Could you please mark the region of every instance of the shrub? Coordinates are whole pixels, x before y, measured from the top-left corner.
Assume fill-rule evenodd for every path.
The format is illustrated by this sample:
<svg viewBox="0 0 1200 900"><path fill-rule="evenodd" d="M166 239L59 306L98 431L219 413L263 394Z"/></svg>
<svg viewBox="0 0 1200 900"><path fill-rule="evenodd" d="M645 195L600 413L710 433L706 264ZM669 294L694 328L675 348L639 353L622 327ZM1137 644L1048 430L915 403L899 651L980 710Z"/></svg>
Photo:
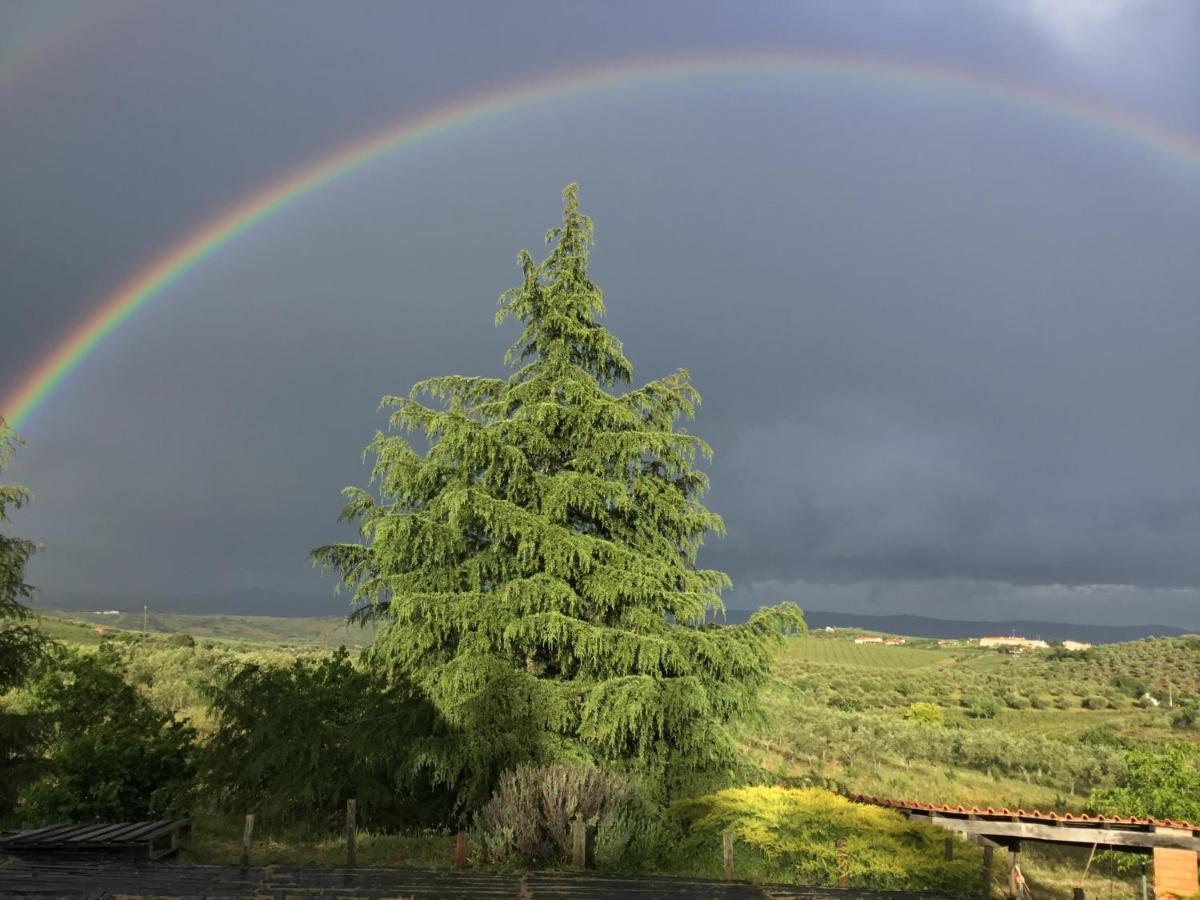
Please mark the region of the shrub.
<svg viewBox="0 0 1200 900"><path fill-rule="evenodd" d="M541 864L567 861L571 854L571 823L577 816L596 829L595 856L597 865L606 868L629 866L653 855L658 831L658 812L632 781L591 766L578 764L518 768L502 775L495 792L478 814L476 828L485 855L492 861L504 863Z"/></svg>
<svg viewBox="0 0 1200 900"><path fill-rule="evenodd" d="M1188 700L1171 717L1170 722L1172 728L1180 730L1194 729L1200 721L1200 704L1193 700Z"/></svg>
<svg viewBox="0 0 1200 900"><path fill-rule="evenodd" d="M944 713L941 707L927 702L917 702L910 705L904 712L903 718L931 725L940 726L944 724Z"/></svg>
<svg viewBox="0 0 1200 900"><path fill-rule="evenodd" d="M430 745L421 745L435 733L434 717L427 704L403 684L387 684L379 674L355 667L344 647L324 659L298 659L288 668L244 664L212 692L212 705L218 724L204 754L204 776L216 804L230 811L256 810L282 826L333 827L349 798L356 798L369 824L386 826L417 821L439 821L446 813L444 797L434 796L418 765L431 762Z"/></svg>
<svg viewBox="0 0 1200 900"><path fill-rule="evenodd" d="M1054 706L1059 709L1064 710L1073 708L1074 705L1070 697L1063 695L1059 695L1054 702Z"/></svg>
<svg viewBox="0 0 1200 900"><path fill-rule="evenodd" d="M108 654L86 655L66 654L52 671L43 674L31 689L35 706L52 725L46 761L47 774L21 791L19 810L22 819L31 823L54 821L123 821L163 817L181 812L186 808L186 794L194 779L194 732L171 714L157 711L124 679L124 668Z"/></svg>
<svg viewBox="0 0 1200 900"><path fill-rule="evenodd" d="M1082 705L1085 709L1096 710L1105 709L1109 707L1109 700L1105 697L1097 695L1093 695L1084 698Z"/></svg>
<svg viewBox="0 0 1200 900"><path fill-rule="evenodd" d="M965 895L978 883L979 851L958 840L953 862L944 860L944 842L948 833L936 827L911 823L894 810L858 804L820 788L747 787L727 790L672 805L680 835L677 856L688 859L690 871L717 877L721 870L721 833L732 832L735 840L735 873L740 877L756 876L768 881L832 886L837 882L837 840L845 841L850 886L883 889L935 890Z"/></svg>
<svg viewBox="0 0 1200 900"><path fill-rule="evenodd" d="M974 718L987 719L995 718L998 714L1000 710L1000 706L998 702L994 697L988 696L974 698L970 703L968 714Z"/></svg>
<svg viewBox="0 0 1200 900"><path fill-rule="evenodd" d="M1118 748L1125 748L1128 742L1122 738L1109 725L1100 725L1089 729L1082 734L1079 740L1081 744L1097 747Z"/></svg>

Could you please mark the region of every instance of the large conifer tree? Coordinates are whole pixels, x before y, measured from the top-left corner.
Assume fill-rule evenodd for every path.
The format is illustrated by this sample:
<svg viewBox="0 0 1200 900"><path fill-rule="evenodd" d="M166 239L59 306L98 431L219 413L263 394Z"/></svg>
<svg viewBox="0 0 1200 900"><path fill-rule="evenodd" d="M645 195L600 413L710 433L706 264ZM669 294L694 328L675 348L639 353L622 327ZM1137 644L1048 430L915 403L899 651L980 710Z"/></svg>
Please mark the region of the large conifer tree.
<svg viewBox="0 0 1200 900"><path fill-rule="evenodd" d="M657 781L730 762L732 719L753 709L755 692L768 673L772 643L784 629L804 628L799 610L790 604L757 613L744 626L713 626L729 577L697 566L697 553L707 532L722 532L722 521L699 502L709 482L695 462L712 454L705 442L676 425L700 403L686 369L625 392L634 372L619 343L598 321L605 311L600 291L587 274L594 226L579 210L575 184L565 189L562 225L547 232L548 256L539 265L526 250L518 256L524 281L501 297L497 323L515 318L524 330L505 358L516 369L508 379L448 376L417 383L406 397L387 397L392 434L378 434L372 445L378 494L350 487L343 517L361 524L362 542L319 548L313 558L339 572L367 616L383 621L372 656L425 691L457 739L450 778L467 773L484 790L500 770L519 762L575 758L633 767ZM430 448L422 455L402 435L423 434Z"/></svg>

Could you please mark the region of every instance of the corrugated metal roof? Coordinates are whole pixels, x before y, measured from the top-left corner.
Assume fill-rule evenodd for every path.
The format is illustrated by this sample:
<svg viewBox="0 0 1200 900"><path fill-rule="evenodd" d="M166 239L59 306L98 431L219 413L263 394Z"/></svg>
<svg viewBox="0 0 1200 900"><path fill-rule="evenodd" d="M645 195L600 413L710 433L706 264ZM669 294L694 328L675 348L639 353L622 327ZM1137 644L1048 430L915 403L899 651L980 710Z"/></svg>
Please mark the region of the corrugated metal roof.
<svg viewBox="0 0 1200 900"><path fill-rule="evenodd" d="M867 795L851 795L849 799L857 802L904 810L983 818L1103 825L1107 824L1143 827L1170 827L1200 832L1200 825L1178 820L1096 815L1066 812L1016 809L942 804L884 798Z"/></svg>

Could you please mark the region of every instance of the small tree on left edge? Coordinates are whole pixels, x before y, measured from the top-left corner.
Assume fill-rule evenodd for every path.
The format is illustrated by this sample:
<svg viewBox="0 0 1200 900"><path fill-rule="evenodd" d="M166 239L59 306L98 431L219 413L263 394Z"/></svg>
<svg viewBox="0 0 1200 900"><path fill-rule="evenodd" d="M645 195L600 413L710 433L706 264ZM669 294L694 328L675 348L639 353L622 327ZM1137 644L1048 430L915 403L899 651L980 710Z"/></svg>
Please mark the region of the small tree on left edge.
<svg viewBox="0 0 1200 900"><path fill-rule="evenodd" d="M33 541L0 533L0 694L22 685L45 653L45 638L29 621L31 613L21 601L31 599L35 591L25 580L25 565L37 548ZM35 752L38 738L38 721L36 717L17 713L0 706L0 816L6 816L11 809L18 787L35 773L39 760ZM31 499L28 488L20 484L0 482L0 525L10 522L10 510L20 509ZM5 420L0 416L0 473L10 464L18 439Z"/></svg>

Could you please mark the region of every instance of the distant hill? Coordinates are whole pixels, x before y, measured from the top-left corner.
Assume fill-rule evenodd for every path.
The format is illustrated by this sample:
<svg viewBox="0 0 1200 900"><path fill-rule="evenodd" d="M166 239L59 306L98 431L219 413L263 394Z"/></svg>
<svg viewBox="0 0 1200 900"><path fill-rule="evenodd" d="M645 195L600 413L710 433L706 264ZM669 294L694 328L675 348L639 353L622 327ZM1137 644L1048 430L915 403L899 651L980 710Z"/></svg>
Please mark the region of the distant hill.
<svg viewBox="0 0 1200 900"><path fill-rule="evenodd" d="M319 595L250 589L246 590L169 596L145 594L43 594L35 605L41 610L59 610L62 614L102 624L102 620L79 614L83 612L115 610L122 612L121 628L140 629L143 606L149 607L153 631L186 631L194 636L263 641L338 641L326 636L341 625L351 606L345 596ZM810 628L851 627L894 634L948 639L1013 634L1048 640L1072 639L1096 644L1117 643L1153 636L1180 636L1190 631L1167 625L1099 625L1021 620L986 621L956 620L910 615L874 615L804 610ZM744 622L753 610L729 609L726 622ZM370 643L360 636L340 639L352 643Z"/></svg>
<svg viewBox="0 0 1200 900"><path fill-rule="evenodd" d="M1012 634L1051 641L1070 639L1096 644L1120 643L1153 636L1172 637L1190 633L1185 629L1161 625L1095 625L1021 620L987 621L951 620L911 615L871 615L805 610L804 615L810 629L827 627L849 627L900 635L953 639ZM744 621L751 611L729 610L729 621Z"/></svg>
<svg viewBox="0 0 1200 900"><path fill-rule="evenodd" d="M343 617L286 617L218 615L190 615L150 611L144 616L143 612L116 612L68 610L37 610L41 616L52 621L67 620L124 631L142 631L144 622L147 631L158 633L185 633L194 637L262 643L274 643L336 647L340 645L359 647L370 645L375 629L348 625ZM75 634L61 633L51 626L47 630L53 637L76 639Z"/></svg>
<svg viewBox="0 0 1200 900"><path fill-rule="evenodd" d="M41 592L33 605L39 609L103 611L110 610L141 614L144 606L151 610L184 615L206 615L321 618L326 617L344 617L351 609L347 594L334 595L332 585L328 592L318 594L260 589L227 590L204 593L135 593L48 591Z"/></svg>

